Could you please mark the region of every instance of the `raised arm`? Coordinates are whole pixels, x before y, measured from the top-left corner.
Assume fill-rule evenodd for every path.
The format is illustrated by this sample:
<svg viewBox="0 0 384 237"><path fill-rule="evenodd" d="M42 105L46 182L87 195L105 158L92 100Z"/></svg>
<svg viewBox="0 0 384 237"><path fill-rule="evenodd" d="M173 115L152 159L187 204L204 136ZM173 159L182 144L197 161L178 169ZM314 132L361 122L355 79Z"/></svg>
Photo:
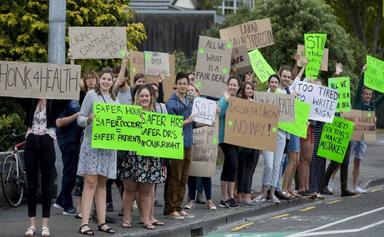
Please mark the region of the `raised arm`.
<svg viewBox="0 0 384 237"><path fill-rule="evenodd" d="M129 56L128 56L123 59L122 58L122 62L119 74L117 79L114 85L113 89L116 90L121 86L127 81L127 77L125 77L125 72L127 67L128 59L129 61ZM124 90L129 89L129 85L126 89L125 87Z"/></svg>

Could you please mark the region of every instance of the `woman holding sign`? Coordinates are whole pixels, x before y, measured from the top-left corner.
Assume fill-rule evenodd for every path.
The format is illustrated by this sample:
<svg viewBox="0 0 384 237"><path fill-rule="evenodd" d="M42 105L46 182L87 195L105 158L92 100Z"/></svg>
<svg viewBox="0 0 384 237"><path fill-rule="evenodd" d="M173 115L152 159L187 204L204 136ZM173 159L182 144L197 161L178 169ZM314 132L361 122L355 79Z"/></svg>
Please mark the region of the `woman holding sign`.
<svg viewBox="0 0 384 237"><path fill-rule="evenodd" d="M224 143L225 119L226 112L229 106L228 100L231 96L236 97L240 86L241 82L239 78L235 76L230 76L227 83L227 88L224 92L224 95L220 98L219 103L220 110L219 119L219 144L224 154L224 160L223 169L221 175L221 193L222 197L220 203L220 207L236 208L240 207L239 206L234 198L234 190L238 161L237 153L238 147L230 144Z"/></svg>
<svg viewBox="0 0 384 237"><path fill-rule="evenodd" d="M133 203L136 197L136 193L138 192L138 198L141 213L141 218L145 228L151 230L155 229L155 225L164 225L164 223L157 220L153 217L154 190L155 184L163 182L165 178L162 171L162 163L159 157L152 157L142 156L133 151L128 151L128 157L125 157L120 172L120 178L123 179L124 189L125 203L123 204L124 208L124 221L122 225L123 228L130 228L132 219L131 214ZM156 98L154 90L151 84L145 84L136 88L134 104L142 106L143 111L154 112Z"/></svg>
<svg viewBox="0 0 384 237"><path fill-rule="evenodd" d="M81 225L79 232L86 235L95 235L88 225L92 202L95 195L95 200L97 212L98 226L98 230L108 233L114 233L114 230L105 224L106 210L106 183L108 178L112 179L116 178L117 165L116 150L97 149L91 148L92 132L92 125L94 117L93 112L93 103L118 103L112 92L113 79L112 68L103 68L101 71L101 75L99 81L96 86L95 90L89 91L85 97L81 107L80 113L77 119L78 125L82 127L86 127L83 141L81 147L77 174L85 177L81 204L82 210L82 218Z"/></svg>

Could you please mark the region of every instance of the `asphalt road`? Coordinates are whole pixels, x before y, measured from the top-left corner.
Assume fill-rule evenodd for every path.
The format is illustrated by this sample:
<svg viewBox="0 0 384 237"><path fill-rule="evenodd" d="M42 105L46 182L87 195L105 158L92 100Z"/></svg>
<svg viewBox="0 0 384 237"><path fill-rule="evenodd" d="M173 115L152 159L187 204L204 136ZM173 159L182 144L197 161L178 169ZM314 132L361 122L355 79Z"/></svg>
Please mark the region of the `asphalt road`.
<svg viewBox="0 0 384 237"><path fill-rule="evenodd" d="M367 194L346 198L335 198L334 200L320 201L316 202L297 208L285 210L284 212L270 213L266 215L252 218L243 222L225 226L220 228L218 232L206 235L210 237L293 237L320 236L340 237L344 236L353 237L363 236L376 237L384 237L384 186L372 187Z"/></svg>

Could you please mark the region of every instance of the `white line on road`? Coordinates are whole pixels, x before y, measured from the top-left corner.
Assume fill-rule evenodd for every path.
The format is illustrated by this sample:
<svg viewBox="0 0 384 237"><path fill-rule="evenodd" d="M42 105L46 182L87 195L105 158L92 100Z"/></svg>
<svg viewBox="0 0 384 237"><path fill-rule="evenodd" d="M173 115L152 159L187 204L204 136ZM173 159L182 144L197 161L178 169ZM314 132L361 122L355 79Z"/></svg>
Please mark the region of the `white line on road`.
<svg viewBox="0 0 384 237"><path fill-rule="evenodd" d="M351 216L347 218L342 219L335 222L330 223L319 227L301 232L286 236L289 237L297 237L308 236L312 236L310 235L306 235L304 234L309 234L309 232L312 232L327 228L344 222L358 218L364 216L377 212L384 210L384 207L380 207L380 208L373 209L373 210L361 213L357 215ZM365 228L364 226L363 228Z"/></svg>

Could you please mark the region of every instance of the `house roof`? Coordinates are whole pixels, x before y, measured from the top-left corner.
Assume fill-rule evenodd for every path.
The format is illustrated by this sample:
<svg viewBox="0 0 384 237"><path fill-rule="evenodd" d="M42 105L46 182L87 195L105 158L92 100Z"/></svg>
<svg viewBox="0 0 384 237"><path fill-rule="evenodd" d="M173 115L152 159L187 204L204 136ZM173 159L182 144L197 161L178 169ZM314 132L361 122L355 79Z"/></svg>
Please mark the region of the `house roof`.
<svg viewBox="0 0 384 237"><path fill-rule="evenodd" d="M169 0L131 0L129 3L131 9L136 10L180 10L171 4Z"/></svg>

